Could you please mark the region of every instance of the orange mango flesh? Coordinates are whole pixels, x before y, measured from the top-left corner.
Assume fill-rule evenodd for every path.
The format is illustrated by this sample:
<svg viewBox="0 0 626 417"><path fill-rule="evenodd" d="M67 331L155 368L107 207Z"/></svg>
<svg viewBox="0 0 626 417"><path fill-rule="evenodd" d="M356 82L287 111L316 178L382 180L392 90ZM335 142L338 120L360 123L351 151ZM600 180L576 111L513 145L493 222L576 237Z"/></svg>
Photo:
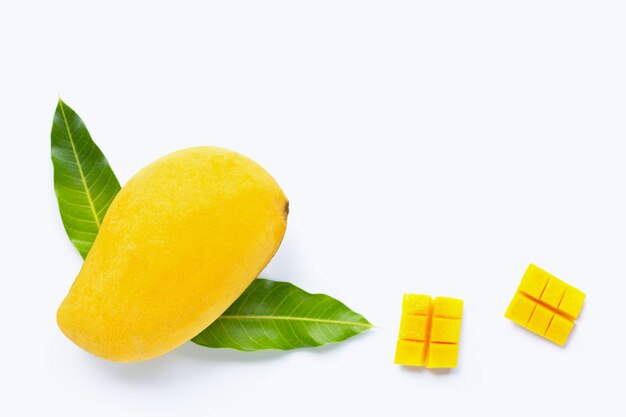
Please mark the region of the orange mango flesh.
<svg viewBox="0 0 626 417"><path fill-rule="evenodd" d="M431 297L426 295L405 294L403 301L401 321L394 362L399 365L414 366L425 366L429 368L456 368L458 360L458 351L460 338L463 301L458 299L445 297L438 297L433 301Z"/></svg>
<svg viewBox="0 0 626 417"><path fill-rule="evenodd" d="M561 346L565 344L584 303L585 294L576 288L560 280L553 275L531 263L527 269L515 294L504 316L527 329Z"/></svg>

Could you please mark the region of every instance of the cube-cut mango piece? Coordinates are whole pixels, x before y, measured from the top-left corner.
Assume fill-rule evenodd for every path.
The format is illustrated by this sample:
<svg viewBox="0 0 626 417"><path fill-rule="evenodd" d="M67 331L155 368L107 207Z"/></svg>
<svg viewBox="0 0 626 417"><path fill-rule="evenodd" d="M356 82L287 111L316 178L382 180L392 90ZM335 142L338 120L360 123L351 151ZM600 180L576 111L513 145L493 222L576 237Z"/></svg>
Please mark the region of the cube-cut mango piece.
<svg viewBox="0 0 626 417"><path fill-rule="evenodd" d="M571 286L567 288L559 306L559 311L575 320L577 319L584 302L585 298L585 294L581 291Z"/></svg>
<svg viewBox="0 0 626 417"><path fill-rule="evenodd" d="M432 306L432 298L427 295L405 294L403 298L402 311L407 314L429 316Z"/></svg>
<svg viewBox="0 0 626 417"><path fill-rule="evenodd" d="M425 348L425 342L399 339L396 347L395 362L396 364L412 366L424 366Z"/></svg>
<svg viewBox="0 0 626 417"><path fill-rule="evenodd" d="M462 319L463 301L458 299L446 297L436 297L433 304L433 315L436 317L442 317L458 319Z"/></svg>
<svg viewBox="0 0 626 417"><path fill-rule="evenodd" d="M518 291L523 293L534 299L539 299L551 276L552 275L531 263L522 278L522 280L518 288Z"/></svg>
<svg viewBox="0 0 626 417"><path fill-rule="evenodd" d="M539 335L544 337L561 346L564 345L574 325L574 321L578 316L584 302L585 294L576 288L560 280L551 274L532 264L531 264L526 271L516 293L507 310L505 316L516 323Z"/></svg>
<svg viewBox="0 0 626 417"><path fill-rule="evenodd" d="M427 295L406 294L403 299L402 312L399 337L397 344L395 360L395 364L414 366L426 366L430 368L453 368L457 366L458 348L460 337L463 301L458 299L443 297L438 297L433 301L431 297Z"/></svg>
<svg viewBox="0 0 626 417"><path fill-rule="evenodd" d="M415 340L422 341L426 340L427 328L429 324L429 320L428 316L415 315L409 314L403 314L401 319L400 332L399 338L407 340Z"/></svg>
<svg viewBox="0 0 626 417"><path fill-rule="evenodd" d="M461 319L454 319L435 317L432 320L430 339L431 343L432 342L459 343L461 328Z"/></svg>
<svg viewBox="0 0 626 417"><path fill-rule="evenodd" d="M557 314L555 314L545 334L545 337L558 345L563 346L565 343L574 325L574 322L568 319Z"/></svg>
<svg viewBox="0 0 626 417"><path fill-rule="evenodd" d="M458 356L458 344L440 343L431 342L429 345L429 350L426 365L429 368L454 368L457 366Z"/></svg>
<svg viewBox="0 0 626 417"><path fill-rule="evenodd" d="M505 317L524 327L527 325L535 308L536 303L520 292L516 293L505 314Z"/></svg>
<svg viewBox="0 0 626 417"><path fill-rule="evenodd" d="M554 309L558 308L567 287L567 284L555 277L549 280L546 286L541 295L540 300Z"/></svg>
<svg viewBox="0 0 626 417"><path fill-rule="evenodd" d="M537 304L527 325L527 329L532 331L542 336L547 332L548 326L552 320L554 315L552 311L545 307L539 304Z"/></svg>

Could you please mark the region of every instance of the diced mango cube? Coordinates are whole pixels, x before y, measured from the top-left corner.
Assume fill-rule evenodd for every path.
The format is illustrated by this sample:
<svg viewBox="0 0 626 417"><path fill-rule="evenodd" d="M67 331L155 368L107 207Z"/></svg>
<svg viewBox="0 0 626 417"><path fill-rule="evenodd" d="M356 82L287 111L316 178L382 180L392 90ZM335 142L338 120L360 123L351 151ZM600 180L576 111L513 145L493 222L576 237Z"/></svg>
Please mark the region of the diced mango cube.
<svg viewBox="0 0 626 417"><path fill-rule="evenodd" d="M555 309L559 306L559 305L567 287L567 284L555 277L549 278L549 280L542 294L541 295L540 300Z"/></svg>
<svg viewBox="0 0 626 417"><path fill-rule="evenodd" d="M505 317L561 346L564 345L574 325L574 320L578 317L584 302L585 294L576 288L562 281L532 263L527 269L518 288L506 312Z"/></svg>
<svg viewBox="0 0 626 417"><path fill-rule="evenodd" d="M533 298L538 299L541 295L548 282L551 275L542 269L531 263L524 274L518 290Z"/></svg>
<svg viewBox="0 0 626 417"><path fill-rule="evenodd" d="M577 319L583 305L585 298L585 294L581 291L574 287L568 286L558 308L559 311L572 318Z"/></svg>
<svg viewBox="0 0 626 417"><path fill-rule="evenodd" d="M423 366L424 364L425 342L399 339L397 343L394 363L396 364L410 366Z"/></svg>
<svg viewBox="0 0 626 417"><path fill-rule="evenodd" d="M542 305L538 304L535 309L529 321L528 320L527 328L540 336L544 336L553 317L554 313L550 310Z"/></svg>
<svg viewBox="0 0 626 417"><path fill-rule="evenodd" d="M460 319L462 318L463 304L463 300L458 299L454 298L444 297L438 297L434 300L433 309L433 315L436 317L442 317Z"/></svg>
<svg viewBox="0 0 626 417"><path fill-rule="evenodd" d="M403 313L409 314L429 316L432 304L432 298L427 295L405 294L403 298L403 302L402 307Z"/></svg>
<svg viewBox="0 0 626 417"><path fill-rule="evenodd" d="M416 340L421 341L425 341L427 337L428 317L426 316L407 314L402 314L399 336L402 339Z"/></svg>
<svg viewBox="0 0 626 417"><path fill-rule="evenodd" d="M555 314L553 319L549 326L545 335L546 338L559 345L562 346L564 345L571 331L574 326L574 322L567 319L557 314Z"/></svg>
<svg viewBox="0 0 626 417"><path fill-rule="evenodd" d="M520 325L525 327L529 321L537 303L531 300L524 295L518 292L514 296L514 297L505 313L505 317Z"/></svg>
<svg viewBox="0 0 626 417"><path fill-rule="evenodd" d="M429 346L428 356L426 362L426 366L429 368L454 368L457 366L458 356L458 344L438 343L431 342Z"/></svg>
<svg viewBox="0 0 626 417"><path fill-rule="evenodd" d="M458 343L460 339L461 327L461 320L448 318L434 317L432 321L430 339L431 342L437 342Z"/></svg>

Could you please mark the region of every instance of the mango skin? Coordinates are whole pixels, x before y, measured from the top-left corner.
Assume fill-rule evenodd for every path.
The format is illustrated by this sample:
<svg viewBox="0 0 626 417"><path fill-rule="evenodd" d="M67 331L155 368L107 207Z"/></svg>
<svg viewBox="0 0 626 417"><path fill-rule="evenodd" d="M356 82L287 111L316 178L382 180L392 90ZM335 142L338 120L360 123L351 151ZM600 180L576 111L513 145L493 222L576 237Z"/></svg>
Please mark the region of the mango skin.
<svg viewBox="0 0 626 417"><path fill-rule="evenodd" d="M288 209L288 201L276 181L259 165L247 157L225 149L213 147L196 147L172 153L143 168L122 188L107 211L96 240L69 292L57 312L57 322L63 333L81 348L101 358L119 362L141 361L157 357L187 342L219 317L242 293L263 269L277 251L286 229Z"/></svg>

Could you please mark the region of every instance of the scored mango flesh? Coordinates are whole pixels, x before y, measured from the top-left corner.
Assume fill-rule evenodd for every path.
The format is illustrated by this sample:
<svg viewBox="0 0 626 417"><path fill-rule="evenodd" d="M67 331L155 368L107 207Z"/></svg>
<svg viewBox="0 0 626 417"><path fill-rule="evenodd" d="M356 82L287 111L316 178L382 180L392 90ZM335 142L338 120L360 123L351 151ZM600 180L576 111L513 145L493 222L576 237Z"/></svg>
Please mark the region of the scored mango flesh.
<svg viewBox="0 0 626 417"><path fill-rule="evenodd" d="M561 346L565 344L584 303L585 295L582 291L560 280L553 275L531 263L527 269L523 277L516 293L505 314L507 318L527 329Z"/></svg>
<svg viewBox="0 0 626 417"><path fill-rule="evenodd" d="M403 300L401 322L394 363L401 365L414 366L425 366L429 368L453 368L457 367L463 305L463 300L445 297L438 297L433 301L431 296L425 295L405 294Z"/></svg>

